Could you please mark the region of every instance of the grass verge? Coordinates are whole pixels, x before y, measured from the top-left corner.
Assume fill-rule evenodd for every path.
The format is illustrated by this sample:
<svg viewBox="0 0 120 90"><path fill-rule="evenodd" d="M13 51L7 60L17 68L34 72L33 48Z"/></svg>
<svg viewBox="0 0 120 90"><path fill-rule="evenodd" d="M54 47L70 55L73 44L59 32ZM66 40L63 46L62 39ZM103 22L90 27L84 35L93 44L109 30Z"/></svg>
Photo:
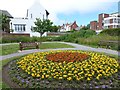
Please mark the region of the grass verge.
<svg viewBox="0 0 120 90"><path fill-rule="evenodd" d="M18 52L19 48L19 44L10 44L12 45L8 45L0 46L0 51L2 51L2 53L0 53L0 55L6 55L11 54L17 52ZM60 43L41 43L43 44L39 45L39 48L42 49L49 49L62 48L74 48L74 47L66 44ZM28 47L28 49L29 49L29 48Z"/></svg>

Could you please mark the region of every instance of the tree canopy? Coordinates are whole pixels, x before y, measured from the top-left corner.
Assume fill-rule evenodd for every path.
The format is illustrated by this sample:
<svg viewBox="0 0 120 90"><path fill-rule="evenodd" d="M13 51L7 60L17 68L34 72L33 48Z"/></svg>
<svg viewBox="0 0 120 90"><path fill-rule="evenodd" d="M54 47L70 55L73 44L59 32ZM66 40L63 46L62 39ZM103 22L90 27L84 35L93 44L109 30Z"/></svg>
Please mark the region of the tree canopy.
<svg viewBox="0 0 120 90"><path fill-rule="evenodd" d="M55 25L53 27L52 25L50 32L58 32L59 27Z"/></svg>
<svg viewBox="0 0 120 90"><path fill-rule="evenodd" d="M10 19L5 15L1 13L0 16L0 23L1 21L0 25L0 29L1 29L6 32L10 33L10 30L9 25Z"/></svg>
<svg viewBox="0 0 120 90"><path fill-rule="evenodd" d="M40 35L41 37L44 33L45 32L51 31L50 30L52 26L53 22L52 23L49 19L45 19L41 20L40 18L36 18L36 21L34 22L36 26L32 28L34 29L31 31L40 33Z"/></svg>

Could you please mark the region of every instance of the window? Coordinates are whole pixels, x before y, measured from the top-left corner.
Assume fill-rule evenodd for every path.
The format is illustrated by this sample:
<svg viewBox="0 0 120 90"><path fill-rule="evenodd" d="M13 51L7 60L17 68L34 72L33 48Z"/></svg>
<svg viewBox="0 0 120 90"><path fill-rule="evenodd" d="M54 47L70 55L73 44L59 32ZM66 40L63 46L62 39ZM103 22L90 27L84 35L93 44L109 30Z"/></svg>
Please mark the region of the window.
<svg viewBox="0 0 120 90"><path fill-rule="evenodd" d="M18 32L19 30L19 25L17 26L18 28Z"/></svg>
<svg viewBox="0 0 120 90"><path fill-rule="evenodd" d="M118 23L118 19L115 18L114 21L114 23Z"/></svg>
<svg viewBox="0 0 120 90"><path fill-rule="evenodd" d="M120 19L118 19L118 23L120 23Z"/></svg>
<svg viewBox="0 0 120 90"><path fill-rule="evenodd" d="M25 31L25 25L23 25L23 31Z"/></svg>
<svg viewBox="0 0 120 90"><path fill-rule="evenodd" d="M17 26L15 24L15 32L17 30Z"/></svg>
<svg viewBox="0 0 120 90"><path fill-rule="evenodd" d="M23 30L23 26L21 25L20 24L20 29Z"/></svg>
<svg viewBox="0 0 120 90"><path fill-rule="evenodd" d="M15 28L15 32L16 31L22 32L25 31L26 27L25 26L27 25L23 24L14 24Z"/></svg>

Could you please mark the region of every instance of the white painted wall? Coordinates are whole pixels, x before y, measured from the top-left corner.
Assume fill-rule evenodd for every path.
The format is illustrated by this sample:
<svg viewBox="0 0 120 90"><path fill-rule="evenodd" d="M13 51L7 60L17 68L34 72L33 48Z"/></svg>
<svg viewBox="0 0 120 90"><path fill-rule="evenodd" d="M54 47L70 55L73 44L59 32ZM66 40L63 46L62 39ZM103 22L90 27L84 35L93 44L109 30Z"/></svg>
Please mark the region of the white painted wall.
<svg viewBox="0 0 120 90"><path fill-rule="evenodd" d="M13 33L30 33L29 27L27 26L28 20L29 19L17 18L13 18L12 20L11 18L10 24L10 28L14 30ZM26 26L25 25L26 29L25 27L26 31L19 32L21 31L15 31L15 24L25 24ZM12 24L11 25L11 23L12 23Z"/></svg>
<svg viewBox="0 0 120 90"><path fill-rule="evenodd" d="M67 25L65 25L63 29L62 27L60 30L60 32L64 32L72 30L71 29L70 25L65 26Z"/></svg>
<svg viewBox="0 0 120 90"><path fill-rule="evenodd" d="M120 28L120 23L118 23L118 20L120 22L119 19L120 21L120 17L118 17L118 13L114 13L116 14L112 14L108 17L103 19L105 20L103 21L104 23L104 29L105 29L109 28L107 27L111 25L116 26L113 28L116 28L117 24ZM113 23L110 23L110 19L114 19L113 20ZM114 22L115 18L116 20L116 22ZM106 23L106 21L107 21L107 22Z"/></svg>
<svg viewBox="0 0 120 90"><path fill-rule="evenodd" d="M41 35L37 32L33 32L31 31L31 27L34 27L35 26L34 22L36 21L36 18L44 19L42 18L46 19L46 12L44 8L43 9L42 5L39 5L41 4L37 1L35 1L35 2L27 11L27 17L26 18L28 19L22 18L15 18L11 19L10 26L10 28L14 30L13 34L14 33L22 33L20 34L25 33L29 33L30 35L30 37L35 36L39 37ZM26 31L15 31L15 28L14 24L25 24L26 26ZM11 24L12 21L12 26ZM44 36L46 35L45 33Z"/></svg>

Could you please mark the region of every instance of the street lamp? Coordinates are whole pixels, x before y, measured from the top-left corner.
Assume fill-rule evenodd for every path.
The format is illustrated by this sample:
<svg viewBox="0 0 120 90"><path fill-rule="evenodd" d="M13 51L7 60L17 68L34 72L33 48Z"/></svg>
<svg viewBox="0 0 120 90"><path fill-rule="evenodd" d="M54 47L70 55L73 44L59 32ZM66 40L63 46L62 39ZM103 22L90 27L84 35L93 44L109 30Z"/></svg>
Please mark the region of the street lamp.
<svg viewBox="0 0 120 90"><path fill-rule="evenodd" d="M12 21L11 23L11 30L12 28Z"/></svg>
<svg viewBox="0 0 120 90"><path fill-rule="evenodd" d="M11 29L10 29L13 34L12 23L11 21L10 25L11 23Z"/></svg>

